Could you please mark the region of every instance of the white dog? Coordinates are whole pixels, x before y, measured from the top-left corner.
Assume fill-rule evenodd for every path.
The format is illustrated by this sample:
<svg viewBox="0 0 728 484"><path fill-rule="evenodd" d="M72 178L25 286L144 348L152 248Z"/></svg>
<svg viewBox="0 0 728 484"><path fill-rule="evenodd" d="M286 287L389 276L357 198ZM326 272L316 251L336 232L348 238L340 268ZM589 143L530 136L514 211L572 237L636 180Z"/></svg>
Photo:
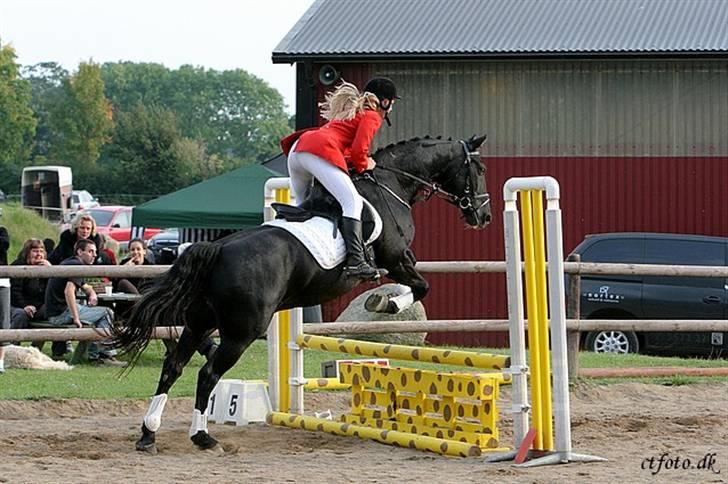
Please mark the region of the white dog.
<svg viewBox="0 0 728 484"><path fill-rule="evenodd" d="M10 345L5 347L5 368L32 369L44 369L71 370L73 367L62 361L55 361L34 347L25 347Z"/></svg>

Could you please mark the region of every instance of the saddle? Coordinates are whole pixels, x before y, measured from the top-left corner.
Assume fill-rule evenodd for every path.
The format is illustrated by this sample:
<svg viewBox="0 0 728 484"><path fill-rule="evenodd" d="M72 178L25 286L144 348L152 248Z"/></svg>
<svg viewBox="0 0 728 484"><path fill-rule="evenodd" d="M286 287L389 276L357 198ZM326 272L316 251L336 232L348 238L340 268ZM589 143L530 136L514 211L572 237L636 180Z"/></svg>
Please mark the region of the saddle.
<svg viewBox="0 0 728 484"><path fill-rule="evenodd" d="M315 217L322 217L332 222L333 227L332 238L336 238L338 233L338 228L341 217L341 210L336 211L320 210L296 206L276 202L271 204L276 213L275 219L282 220L289 222L305 222ZM362 213L362 237L364 241L369 241L370 237L374 233L379 215L371 204L365 198Z"/></svg>

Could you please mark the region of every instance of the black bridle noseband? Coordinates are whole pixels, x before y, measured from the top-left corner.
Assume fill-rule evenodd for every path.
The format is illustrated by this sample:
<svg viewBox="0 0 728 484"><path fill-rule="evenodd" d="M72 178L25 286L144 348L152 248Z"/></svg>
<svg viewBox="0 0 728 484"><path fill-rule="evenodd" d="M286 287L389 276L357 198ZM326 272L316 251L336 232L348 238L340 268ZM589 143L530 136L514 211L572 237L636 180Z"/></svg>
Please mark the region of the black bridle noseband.
<svg viewBox="0 0 728 484"><path fill-rule="evenodd" d="M489 193L477 194L473 193L473 185L471 163L479 166L481 171L485 169L480 161L480 153L477 151L469 151L466 141L460 140L465 156L463 167L467 168L466 183L463 195L459 196L451 193L441 187L449 182L459 171L442 183L428 181L410 173L400 169L392 167L377 166L384 170L393 172L418 182L424 187L424 199L429 200L432 196L436 196L458 207L462 212L471 214L475 217L477 224L481 223L480 216L478 212L481 208L490 203L490 197ZM409 204L403 201L390 190L387 190L403 203L409 207ZM383 186L378 181L374 180L378 185Z"/></svg>

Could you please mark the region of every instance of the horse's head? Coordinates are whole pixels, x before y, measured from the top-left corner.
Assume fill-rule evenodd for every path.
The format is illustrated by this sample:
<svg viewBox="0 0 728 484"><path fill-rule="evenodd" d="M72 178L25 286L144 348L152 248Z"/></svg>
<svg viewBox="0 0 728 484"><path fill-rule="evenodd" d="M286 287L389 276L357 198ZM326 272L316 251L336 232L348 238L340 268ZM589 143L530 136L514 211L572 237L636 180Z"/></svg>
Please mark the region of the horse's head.
<svg viewBox="0 0 728 484"><path fill-rule="evenodd" d="M482 163L477 150L487 136L478 137L474 136L467 140L444 140L437 138L418 138L387 146L373 155L379 168L397 173L403 187L408 187L406 196L412 201L417 199L416 194L424 190L426 199L435 194L460 208L467 225L482 230L491 220L490 196L487 191L485 177L485 167Z"/></svg>
<svg viewBox="0 0 728 484"><path fill-rule="evenodd" d="M435 194L440 196L460 209L467 224L475 229L483 229L491 220L490 196L487 190L485 175L485 167L482 163L478 149L487 136L478 137L474 136L467 140L447 141L423 141L423 148L436 148L432 153L433 159L429 165Z"/></svg>
<svg viewBox="0 0 728 484"><path fill-rule="evenodd" d="M487 190L486 179L486 167L482 162L478 149L485 140L487 135L479 137L473 135L470 139L458 142L463 146L463 167L457 172L454 189L459 193L458 206L461 210L467 223L474 228L481 229L491 222L492 216L491 211L490 196Z"/></svg>

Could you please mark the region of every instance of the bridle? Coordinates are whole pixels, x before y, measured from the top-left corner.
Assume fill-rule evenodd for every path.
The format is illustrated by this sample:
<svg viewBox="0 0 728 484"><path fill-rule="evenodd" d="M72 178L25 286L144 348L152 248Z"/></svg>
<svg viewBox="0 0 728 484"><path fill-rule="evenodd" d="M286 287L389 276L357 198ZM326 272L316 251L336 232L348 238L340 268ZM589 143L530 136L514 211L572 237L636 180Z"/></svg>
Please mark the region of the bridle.
<svg viewBox="0 0 728 484"><path fill-rule="evenodd" d="M471 164L475 164L483 170L485 169L480 161L480 155L479 151L469 151L466 141L460 140L465 156L463 168L467 169L465 189L463 195L459 196L447 191L442 187L461 171L458 170L452 177L446 179L444 183L432 182L423 179L415 175L400 169L393 167L377 166L377 168L393 172L410 179L416 181L424 187L424 199L428 200L434 196L442 199L458 207L463 213L472 214L475 218L477 223L480 225L480 216L478 211L483 207L490 204L490 197L489 193L477 194L473 193L473 185ZM409 207L410 206L390 190L387 190L392 194L401 202ZM385 185L384 189L389 189Z"/></svg>

